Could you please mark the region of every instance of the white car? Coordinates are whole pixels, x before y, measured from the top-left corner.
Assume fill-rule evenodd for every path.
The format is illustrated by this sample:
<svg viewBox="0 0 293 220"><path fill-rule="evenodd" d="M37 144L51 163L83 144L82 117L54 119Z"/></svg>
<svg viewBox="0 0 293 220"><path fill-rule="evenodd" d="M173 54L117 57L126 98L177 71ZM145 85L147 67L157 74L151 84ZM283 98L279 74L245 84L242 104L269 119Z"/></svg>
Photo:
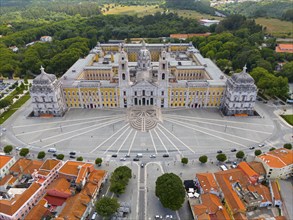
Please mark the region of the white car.
<svg viewBox="0 0 293 220"><path fill-rule="evenodd" d="M266 145L264 144L259 144L259 147L264 147Z"/></svg>
<svg viewBox="0 0 293 220"><path fill-rule="evenodd" d="M150 155L150 158L156 158L156 155L152 154L154 155Z"/></svg>
<svg viewBox="0 0 293 220"><path fill-rule="evenodd" d="M23 148L21 147L16 147L16 150L19 151Z"/></svg>
<svg viewBox="0 0 293 220"><path fill-rule="evenodd" d="M126 158L120 158L120 161L126 161Z"/></svg>

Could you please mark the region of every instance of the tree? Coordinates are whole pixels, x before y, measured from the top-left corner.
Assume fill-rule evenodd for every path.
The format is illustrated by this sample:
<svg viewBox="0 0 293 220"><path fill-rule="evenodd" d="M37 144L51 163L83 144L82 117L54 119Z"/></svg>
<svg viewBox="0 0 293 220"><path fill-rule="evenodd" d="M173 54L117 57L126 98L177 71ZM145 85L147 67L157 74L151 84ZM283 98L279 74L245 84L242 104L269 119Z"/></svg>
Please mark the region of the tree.
<svg viewBox="0 0 293 220"><path fill-rule="evenodd" d="M37 158L39 159L43 159L46 155L47 154L43 151L40 151L38 154Z"/></svg>
<svg viewBox="0 0 293 220"><path fill-rule="evenodd" d="M63 160L64 158L64 154L59 154L55 157L59 160Z"/></svg>
<svg viewBox="0 0 293 220"><path fill-rule="evenodd" d="M216 157L218 161L223 162L227 160L227 156L226 155L221 153L222 154L218 154Z"/></svg>
<svg viewBox="0 0 293 220"><path fill-rule="evenodd" d="M115 213L120 206L117 199L116 198L104 197L103 198L99 200L96 204L96 210L98 214L104 217L108 217Z"/></svg>
<svg viewBox="0 0 293 220"><path fill-rule="evenodd" d="M159 199L164 207L175 211L180 209L182 206L184 202L185 198L185 190L183 184L181 180L178 176L173 173L166 173L159 177L156 181L156 187L155 191L156 195Z"/></svg>
<svg viewBox="0 0 293 220"><path fill-rule="evenodd" d="M26 157L29 153L29 149L27 148L22 148L20 151L19 155L23 157Z"/></svg>
<svg viewBox="0 0 293 220"><path fill-rule="evenodd" d="M277 148L272 147L268 150L271 151L273 151Z"/></svg>
<svg viewBox="0 0 293 220"><path fill-rule="evenodd" d="M125 191L126 187L128 184L129 180L132 176L132 172L130 168L126 166L121 166L117 168L116 168L113 173L110 180L111 185L110 186L110 191L115 193L116 194L123 194Z"/></svg>
<svg viewBox="0 0 293 220"><path fill-rule="evenodd" d="M9 153L13 150L13 146L11 145L6 145L4 148L4 152L7 154L11 154Z"/></svg>
<svg viewBox="0 0 293 220"><path fill-rule="evenodd" d="M81 155L79 158L78 156L76 160L79 161L83 161L83 157Z"/></svg>
<svg viewBox="0 0 293 220"><path fill-rule="evenodd" d="M199 161L202 163L206 163L208 159L209 158L205 155L203 155L199 157Z"/></svg>
<svg viewBox="0 0 293 220"><path fill-rule="evenodd" d="M101 166L102 160L102 158L96 158L95 163L96 165Z"/></svg>
<svg viewBox="0 0 293 220"><path fill-rule="evenodd" d="M243 159L245 155L246 154L242 151L238 151L236 154L236 158L241 159Z"/></svg>
<svg viewBox="0 0 293 220"><path fill-rule="evenodd" d="M255 156L258 156L262 154L262 151L260 150L255 150Z"/></svg>
<svg viewBox="0 0 293 220"><path fill-rule="evenodd" d="M290 143L286 143L286 145L285 143L283 147L290 150L292 149L292 144Z"/></svg>
<svg viewBox="0 0 293 220"><path fill-rule="evenodd" d="M188 164L188 158L182 158L181 161L182 164L184 165Z"/></svg>
<svg viewBox="0 0 293 220"><path fill-rule="evenodd" d="M12 104L12 101L10 100L9 100L4 99L0 100L0 109L6 108L7 107Z"/></svg>

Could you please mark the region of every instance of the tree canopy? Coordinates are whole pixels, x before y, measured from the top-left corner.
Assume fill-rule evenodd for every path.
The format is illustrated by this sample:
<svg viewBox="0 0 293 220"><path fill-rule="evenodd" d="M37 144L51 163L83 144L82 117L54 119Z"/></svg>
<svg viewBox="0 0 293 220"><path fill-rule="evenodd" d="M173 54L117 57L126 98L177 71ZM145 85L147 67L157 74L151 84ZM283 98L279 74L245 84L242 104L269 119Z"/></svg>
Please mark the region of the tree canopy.
<svg viewBox="0 0 293 220"><path fill-rule="evenodd" d="M178 176L173 173L166 173L159 177L156 181L156 189L155 191L156 195L159 199L164 207L175 211L181 208L184 202L185 196L185 190L183 184L181 180Z"/></svg>
<svg viewBox="0 0 293 220"><path fill-rule="evenodd" d="M199 161L202 163L206 163L208 159L209 158L205 155L203 155L199 157Z"/></svg>
<svg viewBox="0 0 293 220"><path fill-rule="evenodd" d="M242 151L238 151L236 154L236 158L241 159L243 159L245 155L246 154Z"/></svg>
<svg viewBox="0 0 293 220"><path fill-rule="evenodd" d="M125 191L128 184L129 180L132 176L132 172L130 168L126 166L121 166L117 168L116 168L113 173L110 179L110 191L115 193L116 194L123 194Z"/></svg>
<svg viewBox="0 0 293 220"><path fill-rule="evenodd" d="M96 206L96 210L98 214L104 217L108 217L115 213L120 206L120 205L117 199L116 198L104 197L97 201Z"/></svg>
<svg viewBox="0 0 293 220"><path fill-rule="evenodd" d="M20 156L25 157L29 154L29 149L27 148L22 148L19 153Z"/></svg>
<svg viewBox="0 0 293 220"><path fill-rule="evenodd" d="M11 145L6 145L4 148L4 152L7 154L11 154L9 153L13 150L13 146Z"/></svg>
<svg viewBox="0 0 293 220"><path fill-rule="evenodd" d="M225 154L221 153L216 156L216 157L218 161L223 162L227 160L227 156Z"/></svg>
<svg viewBox="0 0 293 220"><path fill-rule="evenodd" d="M258 156L262 154L262 151L260 150L255 150L255 156Z"/></svg>
<svg viewBox="0 0 293 220"><path fill-rule="evenodd" d="M40 151L38 154L37 158L39 159L43 159L46 155L47 154L43 151Z"/></svg>

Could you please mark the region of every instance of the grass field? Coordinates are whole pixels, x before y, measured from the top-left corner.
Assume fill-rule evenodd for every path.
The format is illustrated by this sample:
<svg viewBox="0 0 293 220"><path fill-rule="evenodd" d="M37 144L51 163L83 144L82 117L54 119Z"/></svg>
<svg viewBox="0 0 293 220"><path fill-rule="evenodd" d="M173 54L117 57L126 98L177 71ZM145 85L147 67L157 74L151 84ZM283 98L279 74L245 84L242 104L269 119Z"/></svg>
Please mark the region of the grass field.
<svg viewBox="0 0 293 220"><path fill-rule="evenodd" d="M140 17L147 15L153 14L157 12L163 12L163 9L156 5L142 6L124 6L118 5L120 6L114 6L114 4L107 5L107 7L111 8L107 11L103 13L104 15L113 14L122 14L133 15L137 15ZM222 18L205 14L200 13L192 10L168 10L167 12L177 13L178 15L183 17L196 19L198 20L203 18L206 19L216 19L221 20ZM105 8L102 9L105 10Z"/></svg>
<svg viewBox="0 0 293 220"><path fill-rule="evenodd" d="M271 34L277 37L293 37L293 22L278 20L280 19L264 18L257 18L255 20L257 24L261 24L263 26L267 28L266 31L266 32Z"/></svg>
<svg viewBox="0 0 293 220"><path fill-rule="evenodd" d="M293 126L293 115L281 115L283 119L284 118L286 121L286 122Z"/></svg>

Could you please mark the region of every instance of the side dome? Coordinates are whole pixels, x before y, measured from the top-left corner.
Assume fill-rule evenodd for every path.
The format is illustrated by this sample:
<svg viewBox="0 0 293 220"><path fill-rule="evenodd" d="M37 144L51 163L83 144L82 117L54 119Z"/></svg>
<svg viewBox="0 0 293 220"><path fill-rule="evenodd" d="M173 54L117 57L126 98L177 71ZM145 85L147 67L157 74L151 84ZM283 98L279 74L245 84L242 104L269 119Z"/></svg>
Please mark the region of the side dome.
<svg viewBox="0 0 293 220"><path fill-rule="evenodd" d="M232 78L233 81L240 84L254 84L255 81L254 80L251 76L252 75L248 74L246 70L247 70L246 66L245 65L242 71L243 72L238 73L234 73L231 78Z"/></svg>
<svg viewBox="0 0 293 220"><path fill-rule="evenodd" d="M38 75L33 81L33 83L44 82L51 83L55 81L56 80L56 76L52 74L49 74L45 72L43 67L41 65L40 71L41 69L41 74Z"/></svg>

